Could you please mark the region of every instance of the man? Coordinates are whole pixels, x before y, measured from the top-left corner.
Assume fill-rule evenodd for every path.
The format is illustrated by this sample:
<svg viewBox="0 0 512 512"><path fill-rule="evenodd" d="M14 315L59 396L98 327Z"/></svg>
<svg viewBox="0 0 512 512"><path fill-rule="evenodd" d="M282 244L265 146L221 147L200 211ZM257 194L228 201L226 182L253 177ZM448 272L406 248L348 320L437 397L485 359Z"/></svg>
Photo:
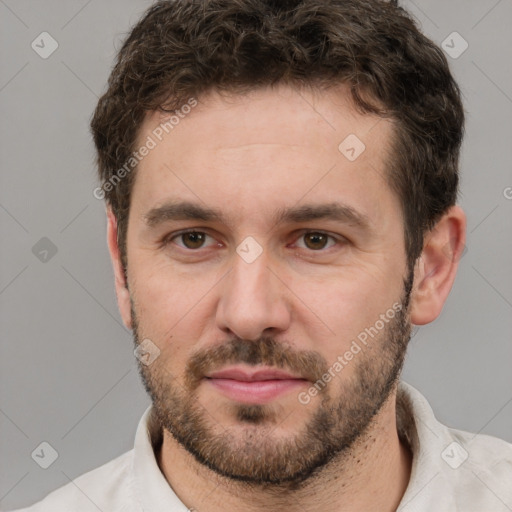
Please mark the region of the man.
<svg viewBox="0 0 512 512"><path fill-rule="evenodd" d="M273 2L269 0L175 0L155 3L126 39L91 124L97 149L101 185L94 194L107 202L108 239L120 312L126 325L133 330L140 373L153 403L141 419L132 451L80 477L27 510L207 511L501 511L512 510L512 446L501 440L450 429L437 421L423 395L399 379L412 325L425 325L438 317L453 284L465 240L466 214L456 205L463 112L459 92L441 51L420 33L405 12L394 3L377 0L314 0Z"/></svg>

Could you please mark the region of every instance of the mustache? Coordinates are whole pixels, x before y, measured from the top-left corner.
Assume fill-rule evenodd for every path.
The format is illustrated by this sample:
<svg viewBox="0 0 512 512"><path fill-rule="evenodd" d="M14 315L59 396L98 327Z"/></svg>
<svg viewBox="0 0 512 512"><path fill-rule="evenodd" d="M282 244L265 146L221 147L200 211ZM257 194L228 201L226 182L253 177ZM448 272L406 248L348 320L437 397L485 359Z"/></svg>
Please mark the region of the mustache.
<svg viewBox="0 0 512 512"><path fill-rule="evenodd" d="M238 337L216 346L199 350L193 354L187 364L185 375L186 384L189 390L195 390L206 373L221 369L227 364L245 363L251 366L262 365L282 369L293 373L312 382L319 380L328 370L327 361L318 353L313 351L297 350L292 349L289 345L269 337L263 337L253 341L245 340Z"/></svg>

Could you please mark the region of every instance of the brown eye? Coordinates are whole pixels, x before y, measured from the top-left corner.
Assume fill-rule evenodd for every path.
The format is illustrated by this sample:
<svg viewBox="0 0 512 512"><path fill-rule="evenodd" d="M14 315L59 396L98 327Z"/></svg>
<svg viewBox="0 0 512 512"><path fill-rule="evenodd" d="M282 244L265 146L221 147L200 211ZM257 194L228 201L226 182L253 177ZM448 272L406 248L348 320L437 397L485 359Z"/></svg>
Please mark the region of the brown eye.
<svg viewBox="0 0 512 512"><path fill-rule="evenodd" d="M305 243L307 247L314 250L323 249L326 245L329 237L322 233L313 232L309 233L306 233L304 236Z"/></svg>
<svg viewBox="0 0 512 512"><path fill-rule="evenodd" d="M204 243L206 239L206 234L199 231L191 231L188 233L183 233L177 237L182 241L184 246L188 249L200 249Z"/></svg>

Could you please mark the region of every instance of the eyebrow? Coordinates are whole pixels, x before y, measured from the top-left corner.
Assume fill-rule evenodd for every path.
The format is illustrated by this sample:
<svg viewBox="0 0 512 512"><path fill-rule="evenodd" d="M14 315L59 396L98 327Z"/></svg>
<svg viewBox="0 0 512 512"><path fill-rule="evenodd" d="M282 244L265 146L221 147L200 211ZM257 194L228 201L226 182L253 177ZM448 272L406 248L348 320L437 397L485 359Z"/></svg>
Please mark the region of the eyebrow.
<svg viewBox="0 0 512 512"><path fill-rule="evenodd" d="M372 231L372 223L367 215L356 210L351 206L337 202L310 204L285 208L279 208L275 213L272 219L272 225L280 225L286 223L298 223L316 220L332 220L354 226L364 231ZM142 216L148 227L154 228L168 221L185 220L198 220L206 222L219 222L229 226L230 224L219 209L208 207L188 201L170 201L161 206L152 209Z"/></svg>

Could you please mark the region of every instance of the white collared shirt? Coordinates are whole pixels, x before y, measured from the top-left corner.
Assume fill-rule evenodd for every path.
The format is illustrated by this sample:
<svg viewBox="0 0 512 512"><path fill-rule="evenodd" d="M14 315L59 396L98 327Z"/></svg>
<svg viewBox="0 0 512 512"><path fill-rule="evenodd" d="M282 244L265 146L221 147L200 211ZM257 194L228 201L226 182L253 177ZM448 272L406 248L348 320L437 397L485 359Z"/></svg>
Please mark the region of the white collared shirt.
<svg viewBox="0 0 512 512"><path fill-rule="evenodd" d="M401 381L397 392L397 424L400 437L406 439L413 453L412 469L409 484L398 508L398 512L512 512L512 445L502 440L484 435L477 435L447 427L437 421L428 402L415 388ZM155 456L154 447L161 443L162 435L151 413L153 407L149 407L142 416L137 429L134 448L109 462L75 479L71 482L49 494L46 498L30 507L16 512L127 512L189 512L188 508L175 494L160 470Z"/></svg>

